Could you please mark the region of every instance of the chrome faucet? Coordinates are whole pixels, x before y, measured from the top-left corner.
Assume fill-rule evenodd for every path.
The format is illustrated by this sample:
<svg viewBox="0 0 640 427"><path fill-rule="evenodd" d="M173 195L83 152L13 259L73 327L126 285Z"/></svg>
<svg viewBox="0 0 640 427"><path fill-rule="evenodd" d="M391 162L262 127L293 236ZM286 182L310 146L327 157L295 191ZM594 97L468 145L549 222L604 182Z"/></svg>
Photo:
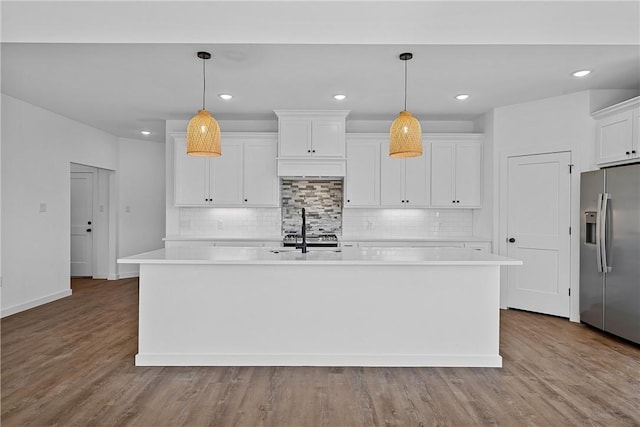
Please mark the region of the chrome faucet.
<svg viewBox="0 0 640 427"><path fill-rule="evenodd" d="M302 208L301 214L302 216L302 225L301 229L302 243L298 245L296 245L296 249L301 249L303 253L307 253L306 229L306 217L305 208Z"/></svg>

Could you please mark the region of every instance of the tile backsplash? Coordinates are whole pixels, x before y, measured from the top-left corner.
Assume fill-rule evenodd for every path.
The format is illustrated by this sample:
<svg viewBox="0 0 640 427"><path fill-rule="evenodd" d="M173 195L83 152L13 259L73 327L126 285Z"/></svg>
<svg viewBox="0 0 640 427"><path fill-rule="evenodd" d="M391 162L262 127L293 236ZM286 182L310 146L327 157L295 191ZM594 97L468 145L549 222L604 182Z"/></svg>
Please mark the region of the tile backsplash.
<svg viewBox="0 0 640 427"><path fill-rule="evenodd" d="M312 180L298 179L283 179L281 183L282 233L299 232L301 228L301 210L304 206L306 211L307 231L311 233L319 233L326 232L341 235L342 231L343 180L328 180L316 179Z"/></svg>
<svg viewBox="0 0 640 427"><path fill-rule="evenodd" d="M401 238L468 237L473 235L473 214L471 209L442 210L432 209L346 209L343 214L343 235L360 237Z"/></svg>
<svg viewBox="0 0 640 427"><path fill-rule="evenodd" d="M281 235L281 208L188 208L180 208L179 215L179 230L180 236L197 237L272 237Z"/></svg>
<svg viewBox="0 0 640 427"><path fill-rule="evenodd" d="M473 236L473 211L469 209L358 209L353 208L342 210L342 181L298 180L283 180L282 193L282 208L179 208L179 235L187 237L242 237L255 238L280 236L283 232L300 230L301 222L300 211L303 206L307 209L308 232L332 232L347 238L367 237L372 238L463 238Z"/></svg>

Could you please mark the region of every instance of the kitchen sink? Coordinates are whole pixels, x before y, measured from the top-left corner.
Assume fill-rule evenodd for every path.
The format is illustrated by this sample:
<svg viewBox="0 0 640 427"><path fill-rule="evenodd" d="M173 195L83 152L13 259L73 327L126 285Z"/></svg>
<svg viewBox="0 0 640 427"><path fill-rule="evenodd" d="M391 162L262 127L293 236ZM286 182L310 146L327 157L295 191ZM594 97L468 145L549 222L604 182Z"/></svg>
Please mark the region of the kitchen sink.
<svg viewBox="0 0 640 427"><path fill-rule="evenodd" d="M337 247L308 247L306 252L342 252L341 248ZM270 252L275 254L279 253L296 252L301 252L301 250L293 247L280 247L278 248L270 248Z"/></svg>

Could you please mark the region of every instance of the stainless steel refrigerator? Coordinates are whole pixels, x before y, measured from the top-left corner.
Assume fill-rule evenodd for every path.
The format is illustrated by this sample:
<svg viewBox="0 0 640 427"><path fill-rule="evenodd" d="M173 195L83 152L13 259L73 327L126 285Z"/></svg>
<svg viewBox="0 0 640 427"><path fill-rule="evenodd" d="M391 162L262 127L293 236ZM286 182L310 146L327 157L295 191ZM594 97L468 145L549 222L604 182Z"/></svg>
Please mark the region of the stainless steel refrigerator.
<svg viewBox="0 0 640 427"><path fill-rule="evenodd" d="M580 197L581 215L580 280L580 318L582 322L640 344L640 163L582 173L581 178L581 192Z"/></svg>

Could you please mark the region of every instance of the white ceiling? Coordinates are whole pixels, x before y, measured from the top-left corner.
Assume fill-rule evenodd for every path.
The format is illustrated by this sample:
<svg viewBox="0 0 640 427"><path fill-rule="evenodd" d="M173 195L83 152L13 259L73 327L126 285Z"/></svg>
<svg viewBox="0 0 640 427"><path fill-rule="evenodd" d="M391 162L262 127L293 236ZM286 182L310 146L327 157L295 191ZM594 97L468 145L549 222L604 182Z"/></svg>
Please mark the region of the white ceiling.
<svg viewBox="0 0 640 427"><path fill-rule="evenodd" d="M497 107L589 89L640 89L640 39L638 44L415 44L386 44L180 43L89 43L15 42L2 44L2 92L121 137L140 138L138 131L144 128L155 132L149 139L164 141L164 119L189 119L200 107L202 100L202 61L195 56L198 50L208 50L214 55L207 62L207 107L218 120L254 119L275 119L273 109L349 109L351 119L391 120L403 107L403 63L397 56L404 51L411 51L415 58L408 62L408 109L422 120L468 120ZM571 72L585 68L594 69L593 74L581 79L572 78ZM471 98L463 102L453 99L458 93L469 93ZM216 94L233 93L233 100L223 102ZM348 98L340 103L331 97L337 93L345 93Z"/></svg>

